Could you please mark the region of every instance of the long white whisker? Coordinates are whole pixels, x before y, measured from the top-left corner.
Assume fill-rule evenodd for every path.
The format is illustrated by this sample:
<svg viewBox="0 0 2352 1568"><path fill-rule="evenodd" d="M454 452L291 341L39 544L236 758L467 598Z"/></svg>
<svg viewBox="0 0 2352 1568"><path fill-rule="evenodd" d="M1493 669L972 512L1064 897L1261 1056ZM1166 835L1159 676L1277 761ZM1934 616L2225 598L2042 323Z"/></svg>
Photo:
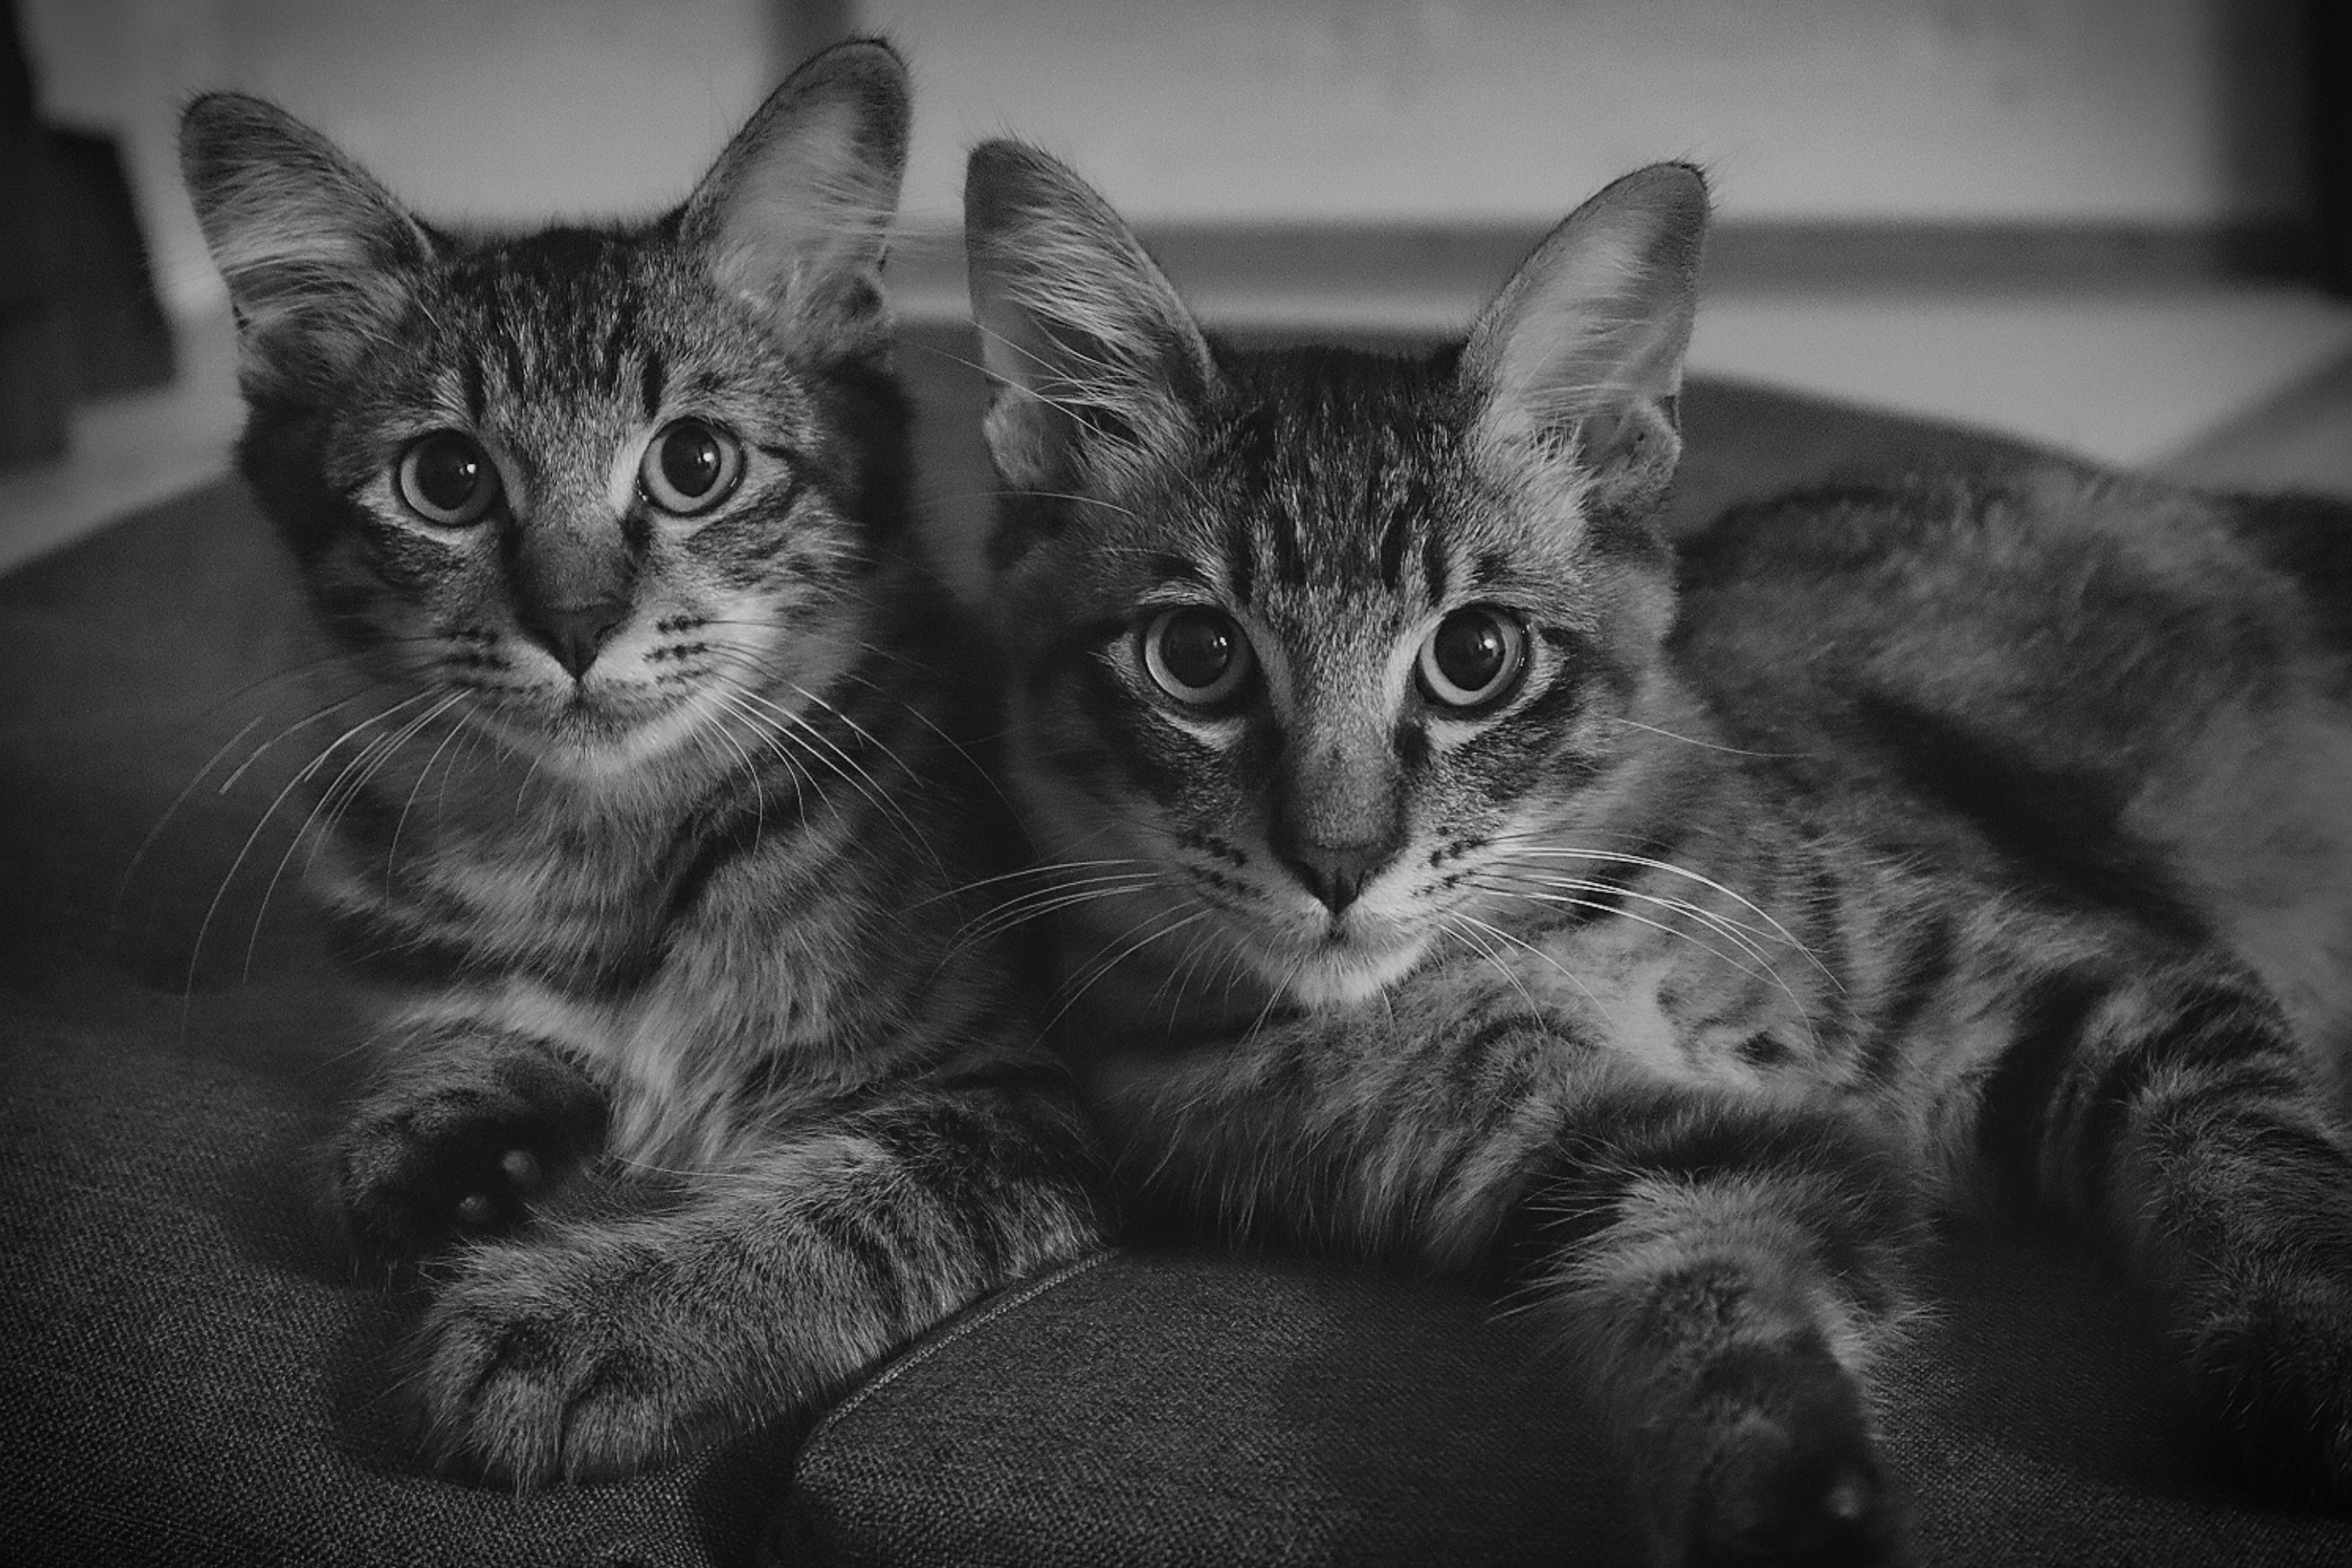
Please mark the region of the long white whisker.
<svg viewBox="0 0 2352 1568"><path fill-rule="evenodd" d="M1602 899L1617 898L1636 900L1686 916L1712 930L1760 963L1769 963L1769 952L1762 940L1768 933L1697 903L1618 884L1529 869L1497 868L1484 874L1491 886L1499 878L1570 892L1589 893Z"/></svg>
<svg viewBox="0 0 2352 1568"><path fill-rule="evenodd" d="M1086 993L1118 966L1148 946L1207 918L1207 910L1194 910L1164 921L1107 958L1097 958L1079 980L1069 985L1066 998L1043 1026L1049 1035Z"/></svg>
<svg viewBox="0 0 2352 1568"><path fill-rule="evenodd" d="M1722 753L1769 760L1786 759L1801 753L1759 752L1685 735L1640 721L1614 715L1606 717L1609 721L1644 731L1682 744Z"/></svg>
<svg viewBox="0 0 2352 1568"><path fill-rule="evenodd" d="M1025 896L991 908L961 927L955 938L958 948L981 945L1019 926L1093 901L1149 890L1162 884L1155 878L1096 879L1101 886L1073 885Z"/></svg>
<svg viewBox="0 0 2352 1568"><path fill-rule="evenodd" d="M230 889L261 836L289 797L310 780L336 751L368 729L409 708L427 700L430 695L420 691L349 728L321 750L276 794L241 845L200 921L189 958L188 996L193 997L201 956L213 924Z"/></svg>
<svg viewBox="0 0 2352 1568"><path fill-rule="evenodd" d="M315 801L266 885L248 935L243 972L248 981L268 910L295 855L309 847L306 868L315 861L322 825L330 830L386 763L416 734L463 700L463 693L450 692L424 712L405 720L392 734L373 737L350 759Z"/></svg>
<svg viewBox="0 0 2352 1568"><path fill-rule="evenodd" d="M1603 1018L1614 1024L1614 1015L1594 992L1573 972L1559 963L1556 957L1515 933L1479 918L1457 910L1449 920L1465 922L1494 940L1519 947L1558 973L1588 999ZM1510 977L1531 1010L1540 1016L1542 1011L1511 969L1495 954L1494 961L1502 973Z"/></svg>
<svg viewBox="0 0 2352 1568"><path fill-rule="evenodd" d="M1591 849L1554 845L1516 844L1510 847L1511 854L1591 859L1641 867L1684 878L1716 892L1751 911L1784 942L1816 963L1833 985L1838 980L1809 948L1766 910L1731 888L1682 866L1651 858L1620 851Z"/></svg>

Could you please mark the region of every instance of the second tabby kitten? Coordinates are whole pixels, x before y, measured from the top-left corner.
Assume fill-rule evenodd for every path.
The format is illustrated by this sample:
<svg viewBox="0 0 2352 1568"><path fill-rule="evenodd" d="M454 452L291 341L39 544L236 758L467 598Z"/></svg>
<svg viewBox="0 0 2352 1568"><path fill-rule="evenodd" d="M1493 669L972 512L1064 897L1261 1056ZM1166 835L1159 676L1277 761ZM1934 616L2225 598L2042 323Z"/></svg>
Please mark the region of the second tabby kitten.
<svg viewBox="0 0 2352 1568"><path fill-rule="evenodd" d="M514 1483L619 1474L809 1405L897 1344L996 1285L1095 1244L1091 1142L995 948L971 939L969 886L986 876L985 786L958 748L938 608L906 549L907 404L893 377L880 272L907 144L907 78L890 49L861 41L824 53L777 89L679 210L648 223L468 238L422 223L320 136L257 99L208 95L188 110L182 142L190 190L237 309L247 420L240 464L301 567L324 642L330 742L314 761L321 890L360 965L392 986L373 1045L379 1069L333 1148L332 1200L362 1252L421 1270L431 1295L402 1380L435 1453Z"/></svg>
<svg viewBox="0 0 2352 1568"><path fill-rule="evenodd" d="M1727 523L1685 619L1657 516L1680 449L1675 411L1706 208L1696 172L1662 164L1612 184L1554 230L1455 347L1412 358L1325 349L1243 353L1204 336L1118 217L1061 164L1015 143L975 152L966 194L974 306L999 393L986 424L1004 496L991 553L1009 668L1010 775L1044 850L1066 948L1067 1030L1089 1093L1136 1184L1177 1210L1492 1280L1538 1304L1582 1348L1661 1563L1885 1562L1906 1555L1902 1510L1871 1437L1869 1367L1912 1299L1907 1258L1928 1214L2022 1205L2063 1213L2112 1247L2175 1339L2189 1379L2258 1477L2340 1506L2352 1500L2352 1160L2304 1042L2352 1017L2352 660L2300 577L2309 552L2217 506L2050 466L1992 479L1918 480L1805 498Z"/></svg>

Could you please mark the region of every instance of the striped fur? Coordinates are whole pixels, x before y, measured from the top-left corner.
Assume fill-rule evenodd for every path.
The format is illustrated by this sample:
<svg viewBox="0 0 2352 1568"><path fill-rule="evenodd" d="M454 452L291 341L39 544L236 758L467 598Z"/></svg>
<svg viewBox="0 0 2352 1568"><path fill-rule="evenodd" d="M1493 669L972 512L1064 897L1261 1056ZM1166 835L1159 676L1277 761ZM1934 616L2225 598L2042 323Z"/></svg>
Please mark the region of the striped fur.
<svg viewBox="0 0 2352 1568"><path fill-rule="evenodd" d="M362 1253L397 1266L425 1261L431 1304L410 1341L406 1387L435 1454L519 1485L630 1472L708 1438L800 1413L897 1344L994 1287L1096 1244L1092 1144L1002 948L973 935L1004 834L982 808L991 792L953 735L971 727L939 601L904 548L907 408L890 372L878 271L907 138L905 72L886 47L861 42L827 52L778 89L682 208L646 225L466 241L421 225L314 135L252 99L200 99L184 131L190 184L242 313L246 473L303 565L327 652L336 736L315 761L318 886L351 960L387 986L374 1079L331 1150L332 1198ZM435 430L462 434L496 470L499 496L478 521L433 522L403 468ZM702 508L661 506L648 454L688 418L733 443L735 486Z"/></svg>
<svg viewBox="0 0 2352 1568"><path fill-rule="evenodd" d="M1129 1181L1174 1213L1490 1280L1581 1343L1662 1562L1892 1562L1906 1554L1902 1511L1870 1439L1870 1363L1914 1304L1908 1257L1936 1215L2053 1211L2110 1242L2181 1345L2185 1367L2259 1478L2352 1501L2352 1154L2319 1087L2352 973L2352 778L2341 545L2287 519L2048 465L1995 478L1920 478L1802 497L1727 519L1679 570L1654 532L1705 202L1694 173L1662 166L1604 190L1547 240L1458 349L1404 358L1332 349L1245 353L1204 340L1100 199L1044 155L1000 142L975 153L967 194L977 313L1004 388L988 425L1006 488L992 553L1010 700L1007 770L1048 864L1028 907L1060 917L1068 1039ZM1425 673L1442 626L1486 626L1485 605L1525 629L1523 676L1465 710ZM1206 615L1248 651L1240 685L1169 679L1171 614Z"/></svg>

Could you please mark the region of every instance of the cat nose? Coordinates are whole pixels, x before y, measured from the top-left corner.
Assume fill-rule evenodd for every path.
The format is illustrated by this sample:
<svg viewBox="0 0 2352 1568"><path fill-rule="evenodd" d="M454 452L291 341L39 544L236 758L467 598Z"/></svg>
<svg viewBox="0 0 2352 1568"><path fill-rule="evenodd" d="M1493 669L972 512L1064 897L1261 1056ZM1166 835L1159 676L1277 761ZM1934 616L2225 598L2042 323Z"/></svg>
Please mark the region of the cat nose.
<svg viewBox="0 0 2352 1568"><path fill-rule="evenodd" d="M603 600L574 606L536 605L523 616L524 628L577 680L584 678L604 642L628 613L625 601Z"/></svg>
<svg viewBox="0 0 2352 1568"><path fill-rule="evenodd" d="M1298 839L1285 847L1284 858L1307 889L1336 916L1354 902L1372 878L1394 857L1395 844L1384 840L1337 845Z"/></svg>

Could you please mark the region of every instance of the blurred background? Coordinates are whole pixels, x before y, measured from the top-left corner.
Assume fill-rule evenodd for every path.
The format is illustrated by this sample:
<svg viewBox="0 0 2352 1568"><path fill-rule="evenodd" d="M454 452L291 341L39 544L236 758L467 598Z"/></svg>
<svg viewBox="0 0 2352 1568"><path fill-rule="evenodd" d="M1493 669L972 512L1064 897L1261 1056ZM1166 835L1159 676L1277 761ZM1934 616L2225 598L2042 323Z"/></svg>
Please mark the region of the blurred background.
<svg viewBox="0 0 2352 1568"><path fill-rule="evenodd" d="M24 342L60 343L64 368L12 379L9 427L58 426L0 468L0 564L219 470L236 419L222 293L178 184L172 138L179 103L211 86L265 93L318 126L428 215L496 220L651 211L679 198L742 117L806 51L854 30L882 30L910 56L919 123L895 285L906 314L953 318L964 309L954 226L963 153L980 137L1017 132L1071 160L1120 205L1211 321L1308 328L1442 328L1462 324L1542 230L1608 178L1655 158L1692 159L1709 170L1720 213L1693 366L2037 437L2117 464L2168 468L2201 481L2352 488L2352 6L2340 0L12 0L30 145L75 192L81 243L143 250L144 275L50 255L48 300L5 300L9 365L24 366ZM69 205L35 192L0 208L0 258L25 250L26 224ZM161 347L138 345L142 290Z"/></svg>

